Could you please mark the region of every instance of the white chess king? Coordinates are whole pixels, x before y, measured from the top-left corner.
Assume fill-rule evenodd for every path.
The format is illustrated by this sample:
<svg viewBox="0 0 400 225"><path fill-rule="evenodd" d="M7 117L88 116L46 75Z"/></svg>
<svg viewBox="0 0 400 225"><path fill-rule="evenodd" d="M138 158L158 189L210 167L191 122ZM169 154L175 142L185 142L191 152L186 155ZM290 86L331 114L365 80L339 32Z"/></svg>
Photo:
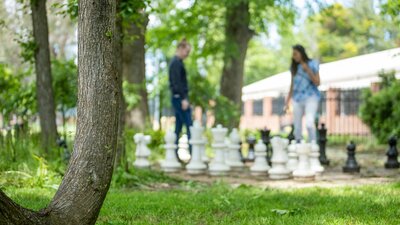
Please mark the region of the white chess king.
<svg viewBox="0 0 400 225"><path fill-rule="evenodd" d="M317 176L323 173L324 169L324 168L321 164L319 160L320 153L319 151L319 147L316 141L312 141L311 144L310 162L310 166L311 170L315 171Z"/></svg>
<svg viewBox="0 0 400 225"><path fill-rule="evenodd" d="M296 148L297 144L296 145L296 140L292 140L290 145L288 147L288 158L289 158L286 166L288 170L292 172L297 168L298 162L298 157Z"/></svg>
<svg viewBox="0 0 400 225"><path fill-rule="evenodd" d="M187 171L187 173L193 175L197 175L205 173L207 168L206 164L202 161L201 154L202 149L205 145L205 140L204 142L203 134L204 128L201 126L199 121L194 121L194 125L190 127L191 136L191 140L190 138L189 142L192 146L192 155L191 159L189 163L186 167Z"/></svg>
<svg viewBox="0 0 400 225"><path fill-rule="evenodd" d="M278 137L274 137L271 139L271 143L273 150L272 158L271 159L272 167L269 171L269 177L276 180L281 179L286 179L290 178L291 171L287 169L286 165L288 161L288 156L286 150L286 149L288 145L288 141L289 140Z"/></svg>
<svg viewBox="0 0 400 225"><path fill-rule="evenodd" d="M182 165L178 162L176 154L176 150L177 146L175 143L176 139L176 135L173 131L169 130L166 134L164 138L165 142L166 155L165 159L161 164L161 169L165 172L176 172L180 170Z"/></svg>
<svg viewBox="0 0 400 225"><path fill-rule="evenodd" d="M212 147L214 149L215 153L215 157L212 161L209 166L209 171L210 175L214 176L218 176L225 175L230 171L230 167L225 163L225 147L226 149L225 141L225 137L227 133L227 128L221 127L223 126L218 124L216 128L212 128L211 131L213 136L213 140Z"/></svg>
<svg viewBox="0 0 400 225"><path fill-rule="evenodd" d="M239 129L234 128L230 134L229 139L230 139L230 143L228 146L228 159L226 160L227 164L231 167L232 170L237 171L242 171L244 167L244 165L242 161L241 162L240 152L239 152L241 147L240 144L240 136L238 130Z"/></svg>

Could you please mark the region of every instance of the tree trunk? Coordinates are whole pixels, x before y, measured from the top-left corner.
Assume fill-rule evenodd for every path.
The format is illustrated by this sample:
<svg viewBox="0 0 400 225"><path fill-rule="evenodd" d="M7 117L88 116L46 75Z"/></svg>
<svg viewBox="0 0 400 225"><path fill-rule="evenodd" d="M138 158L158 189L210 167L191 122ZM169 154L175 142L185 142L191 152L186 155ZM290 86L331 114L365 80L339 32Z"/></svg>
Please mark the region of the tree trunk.
<svg viewBox="0 0 400 225"><path fill-rule="evenodd" d="M127 31L128 37L128 41L125 41L123 47L123 75L129 83L137 85L139 92L141 98L137 107L127 110L126 115L126 124L130 127L144 129L147 122L149 122L149 117L148 102L146 85L145 68L145 36L146 28L148 21L147 13L143 15L139 23L132 23L130 27L129 26Z"/></svg>
<svg viewBox="0 0 400 225"><path fill-rule="evenodd" d="M250 17L248 1L241 1L235 4L232 3L227 9L226 16L225 34L226 42L224 57L224 63L220 85L220 94L226 97L234 103L239 108L241 104L241 100L243 81L244 67L244 63L249 40L252 38L254 32L249 29ZM240 118L234 118L233 125L238 126Z"/></svg>
<svg viewBox="0 0 400 225"><path fill-rule="evenodd" d="M78 42L78 99L77 132L74 145L74 150L67 171L57 192L48 207L38 212L33 212L17 205L0 191L0 224L84 224L95 224L101 207L109 188L112 174L117 141L120 95L120 88L119 83L121 78L117 72L117 67L114 49L115 45L115 24L116 2L112 0L88 0L79 2Z"/></svg>
<svg viewBox="0 0 400 225"><path fill-rule="evenodd" d="M52 85L52 81L49 46L48 33L48 27L46 7L46 0L31 0L33 34L36 45L35 58L36 81L37 93L38 109L40 121L42 145L47 154L49 148L56 143L57 133L54 96Z"/></svg>
<svg viewBox="0 0 400 225"><path fill-rule="evenodd" d="M122 75L123 67L122 60L123 56L122 52L123 42L123 30L122 17L119 15L116 20L116 40L115 45L116 43L115 51L117 62L117 71L121 78L119 81L120 94L119 98L120 102L119 106L120 110L119 114L118 135L118 141L116 154L115 167L123 165L125 160L125 147L124 138L125 116L125 104L124 97L122 89ZM117 0L117 4L118 14L119 12L121 0Z"/></svg>

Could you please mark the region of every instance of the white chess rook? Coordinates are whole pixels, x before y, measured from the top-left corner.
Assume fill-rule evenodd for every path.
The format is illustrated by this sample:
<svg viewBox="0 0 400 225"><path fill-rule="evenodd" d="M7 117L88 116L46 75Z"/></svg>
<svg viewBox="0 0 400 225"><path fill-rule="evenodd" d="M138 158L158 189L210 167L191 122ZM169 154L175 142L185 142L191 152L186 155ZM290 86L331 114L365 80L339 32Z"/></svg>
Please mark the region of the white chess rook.
<svg viewBox="0 0 400 225"><path fill-rule="evenodd" d="M192 146L192 157L189 164L186 167L188 174L195 175L203 174L205 173L207 168L206 164L202 161L201 157L201 153L202 149L205 145L205 140L204 142L203 134L204 128L202 127L201 126L199 121L195 121L193 125L193 126L190 127L191 135L191 140L189 140L189 141Z"/></svg>
<svg viewBox="0 0 400 225"><path fill-rule="evenodd" d="M315 171L317 176L323 173L324 169L324 168L321 164L319 160L320 153L319 151L319 147L316 141L312 141L311 144L310 162L310 166L311 170Z"/></svg>
<svg viewBox="0 0 400 225"><path fill-rule="evenodd" d="M288 148L288 158L289 158L286 166L288 170L292 172L297 168L298 164L298 157L296 147L296 140L292 140L291 143Z"/></svg>
<svg viewBox="0 0 400 225"><path fill-rule="evenodd" d="M137 168L150 168L150 163L148 159L151 153L148 147L147 146L150 142L151 141L151 137L147 135L146 136L141 133L138 133L134 135L134 140L136 144L136 151L135 153L136 159L134 163L134 166Z"/></svg>
<svg viewBox="0 0 400 225"><path fill-rule="evenodd" d="M250 167L251 175L256 176L267 176L268 172L270 169L270 168L266 159L267 152L265 151L267 150L266 145L261 141L263 140L259 140L255 146L255 159L254 164Z"/></svg>
<svg viewBox="0 0 400 225"><path fill-rule="evenodd" d="M165 160L161 163L161 167L164 172L169 172L167 173L175 172L179 171L181 168L181 164L178 162L176 154L176 147L177 147L175 143L176 139L176 134L172 131L167 131L167 132L164 138L165 142L166 155Z"/></svg>
<svg viewBox="0 0 400 225"><path fill-rule="evenodd" d="M272 158L271 159L272 167L269 171L269 175L270 179L278 180L281 179L286 179L290 178L291 171L287 169L286 165L288 161L288 156L286 151L288 144L288 140L279 137L275 137L271 139L271 143L273 150Z"/></svg>
<svg viewBox="0 0 400 225"><path fill-rule="evenodd" d="M304 143L298 144L297 145L297 151L299 158L298 166L294 172L293 170L293 176L295 180L314 180L315 178L316 173L310 168L309 155L311 151L311 145L303 142Z"/></svg>
<svg viewBox="0 0 400 225"><path fill-rule="evenodd" d="M226 147L225 142L225 137L227 133L227 128L223 128L222 125L217 125L217 127L212 129L211 130L213 136L213 140L212 147L214 149L215 153L215 157L209 166L209 171L210 175L214 176L218 176L225 175L230 171L230 167L225 163L224 152Z"/></svg>
<svg viewBox="0 0 400 225"><path fill-rule="evenodd" d="M244 165L239 154L240 154L240 136L238 130L239 129L234 128L230 134L229 139L230 137L230 143L228 147L228 158L227 163L230 168L235 171L242 171L244 167Z"/></svg>

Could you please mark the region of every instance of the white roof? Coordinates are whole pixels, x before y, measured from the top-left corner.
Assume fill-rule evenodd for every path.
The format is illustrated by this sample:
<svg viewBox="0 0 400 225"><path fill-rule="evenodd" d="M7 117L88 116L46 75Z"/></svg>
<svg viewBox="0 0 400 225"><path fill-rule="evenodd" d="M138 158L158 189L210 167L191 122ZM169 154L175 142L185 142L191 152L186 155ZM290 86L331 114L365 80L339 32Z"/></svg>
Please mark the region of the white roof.
<svg viewBox="0 0 400 225"><path fill-rule="evenodd" d="M393 49L382 51L350 58L328 63L320 64L320 72L321 84L319 88L321 90L326 90L330 88L350 89L351 88L361 88L370 86L371 82L378 82L379 80L378 73L383 70L387 72L396 71L396 76L400 78L400 48ZM261 80L243 87L242 92L243 93L242 100L244 101L248 99L259 99L268 96L277 96L283 93L287 93L290 85L290 72L286 71Z"/></svg>

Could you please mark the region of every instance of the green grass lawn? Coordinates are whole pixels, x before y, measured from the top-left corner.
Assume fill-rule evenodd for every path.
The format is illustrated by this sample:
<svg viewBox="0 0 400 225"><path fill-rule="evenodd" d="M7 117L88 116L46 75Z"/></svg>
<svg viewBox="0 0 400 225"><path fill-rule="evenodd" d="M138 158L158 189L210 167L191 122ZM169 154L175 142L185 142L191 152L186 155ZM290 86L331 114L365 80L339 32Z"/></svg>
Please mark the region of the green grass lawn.
<svg viewBox="0 0 400 225"><path fill-rule="evenodd" d="M315 188L280 190L274 189L263 189L246 186L242 186L234 189L220 182L210 186L187 182L173 188L163 189L140 189L112 188L108 194L98 219L98 224L213 224L400 224L400 183L371 186L335 188ZM8 187L4 189L12 198L26 207L37 209L44 207L50 200L54 193L54 189L24 188Z"/></svg>

